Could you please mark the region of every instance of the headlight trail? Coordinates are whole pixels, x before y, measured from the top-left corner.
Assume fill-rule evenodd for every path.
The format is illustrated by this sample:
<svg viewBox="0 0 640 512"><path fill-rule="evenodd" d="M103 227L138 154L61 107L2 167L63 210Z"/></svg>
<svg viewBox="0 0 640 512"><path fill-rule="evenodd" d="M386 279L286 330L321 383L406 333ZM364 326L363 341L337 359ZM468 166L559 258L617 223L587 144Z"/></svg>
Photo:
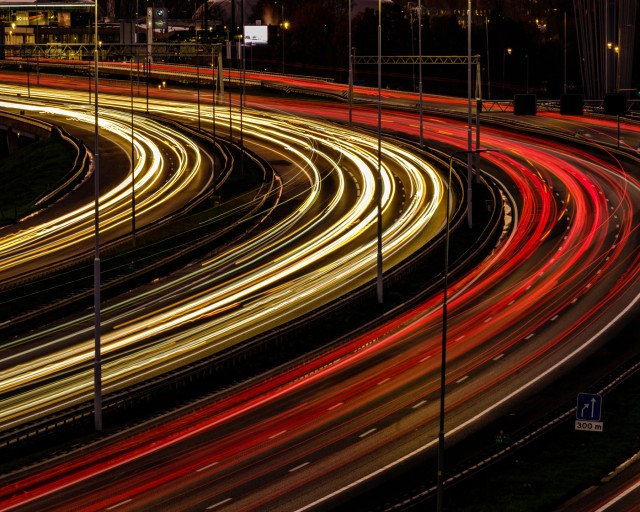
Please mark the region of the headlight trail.
<svg viewBox="0 0 640 512"><path fill-rule="evenodd" d="M134 141L136 166L133 171L135 175L136 212L140 225L156 220L191 199L193 193L186 191L188 187L206 188L211 182L204 177L201 153L191 140L162 126L158 123L137 117ZM25 228L5 234L0 233L0 276L7 277L49 264L53 261L90 250L94 234L94 205L90 200L79 207L49 220L39 221L37 216L30 220ZM131 179L130 174L123 181L114 184L102 193L100 199L100 229L105 241L127 233L131 212ZM0 101L0 107L19 109L53 118L62 116L82 124L89 124L93 121L88 111L80 108L68 108ZM124 143L131 144L131 127L126 116L115 111L104 110L100 119L100 129L108 132ZM170 147L176 165L172 172L161 149L161 145ZM103 171L109 171L107 159Z"/></svg>
<svg viewBox="0 0 640 512"><path fill-rule="evenodd" d="M220 253L177 279L103 307L104 329L102 337L104 391L109 392L207 356L340 296L374 277L375 259L374 227L376 222L375 185L377 169L377 139L324 122L293 121L282 115L246 111L242 114L247 143L286 155L287 160L295 163L295 171L282 174L295 194L296 207L274 226L255 237ZM73 322L11 340L13 349L23 344L51 347L50 352L35 357L21 351L0 359L0 430L88 399L92 392L91 363L93 356L92 332L84 316ZM421 158L394 143L384 143L382 168L385 265L394 265L442 229L444 216L436 215L445 190L438 174ZM199 166L178 155L182 170L168 180L157 194L148 193L144 206L172 200L172 193L188 182ZM122 217L114 216L109 225L126 221L127 183L105 194L103 208L117 209L122 201ZM158 180L159 163L147 169L143 160L136 168L147 177L138 186ZM123 119L113 114L108 129L130 130ZM177 105L171 110L180 116L193 116L193 111ZM219 113L216 121L223 128L226 113ZM89 205L84 214L88 222L92 217ZM73 237L77 236L78 227L71 227ZM79 230L90 237L89 227ZM173 147L189 144L182 139ZM163 103L161 109L171 108L171 103ZM103 97L102 103L108 105L109 97ZM77 211L68 218L80 218ZM161 161L155 153L152 162Z"/></svg>

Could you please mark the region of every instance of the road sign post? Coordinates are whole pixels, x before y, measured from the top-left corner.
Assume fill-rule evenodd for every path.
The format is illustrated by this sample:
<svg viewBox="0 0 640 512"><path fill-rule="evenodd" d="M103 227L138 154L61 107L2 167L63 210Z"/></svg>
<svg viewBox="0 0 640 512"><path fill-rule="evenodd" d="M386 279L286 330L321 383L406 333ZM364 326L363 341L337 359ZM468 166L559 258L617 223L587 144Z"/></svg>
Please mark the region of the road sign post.
<svg viewBox="0 0 640 512"><path fill-rule="evenodd" d="M586 393L579 393L577 399L575 430L603 432L602 411L602 396L598 394Z"/></svg>

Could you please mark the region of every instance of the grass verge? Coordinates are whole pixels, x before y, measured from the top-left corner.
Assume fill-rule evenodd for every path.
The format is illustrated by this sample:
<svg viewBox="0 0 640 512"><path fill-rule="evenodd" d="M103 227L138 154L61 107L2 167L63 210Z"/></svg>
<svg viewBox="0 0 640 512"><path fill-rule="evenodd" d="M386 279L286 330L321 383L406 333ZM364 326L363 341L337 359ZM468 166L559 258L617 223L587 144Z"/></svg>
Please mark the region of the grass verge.
<svg viewBox="0 0 640 512"><path fill-rule="evenodd" d="M76 153L71 145L62 139L53 137L32 142L0 160L0 216L0 223L9 223L27 215L37 209L35 202L56 183L66 175L73 166Z"/></svg>
<svg viewBox="0 0 640 512"><path fill-rule="evenodd" d="M604 431L599 433L575 431L573 420L563 423L539 440L525 447L511 458L501 463L497 467L448 493L445 500L446 510L461 512L538 512L554 510L568 499L591 485L595 485L612 470L640 449L640 408L632 405L640 403L640 374L636 374L603 400L604 418Z"/></svg>

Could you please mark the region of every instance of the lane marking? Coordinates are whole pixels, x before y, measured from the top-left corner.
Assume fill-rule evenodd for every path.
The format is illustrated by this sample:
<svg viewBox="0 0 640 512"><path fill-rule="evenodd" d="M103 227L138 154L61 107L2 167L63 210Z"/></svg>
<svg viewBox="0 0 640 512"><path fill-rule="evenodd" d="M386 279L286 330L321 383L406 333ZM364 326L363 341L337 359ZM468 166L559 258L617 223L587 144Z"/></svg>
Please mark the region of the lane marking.
<svg viewBox="0 0 640 512"><path fill-rule="evenodd" d="M279 432L270 436L269 438L270 440L282 435L287 432L287 430L283 430Z"/></svg>
<svg viewBox="0 0 640 512"><path fill-rule="evenodd" d="M493 358L494 361L496 361L502 358L506 354L502 353Z"/></svg>
<svg viewBox="0 0 640 512"><path fill-rule="evenodd" d="M130 498L131 499L128 499L113 505L107 508L106 510L112 510L119 507L124 505L134 500Z"/></svg>
<svg viewBox="0 0 640 512"><path fill-rule="evenodd" d="M232 500L232 498L228 498L226 499L221 501L207 507L207 510L209 510L220 507L221 506L226 503L227 503Z"/></svg>
<svg viewBox="0 0 640 512"><path fill-rule="evenodd" d="M210 468L218 464L220 462L216 461L209 464L198 469L197 472L200 472Z"/></svg>
<svg viewBox="0 0 640 512"><path fill-rule="evenodd" d="M616 496L611 499L594 512L602 512L610 507L634 491L640 486L640 479L633 484L625 490Z"/></svg>
<svg viewBox="0 0 640 512"><path fill-rule="evenodd" d="M427 400L423 400L417 403L412 406L413 409L416 409L427 403Z"/></svg>
<svg viewBox="0 0 640 512"><path fill-rule="evenodd" d="M308 461L288 470L290 471L288 472L294 472L310 464Z"/></svg>
<svg viewBox="0 0 640 512"><path fill-rule="evenodd" d="M458 384L468 379L469 377L470 376L466 375L456 381L457 385Z"/></svg>
<svg viewBox="0 0 640 512"><path fill-rule="evenodd" d="M359 435L360 438L363 438L373 433L378 429L374 428L371 428L371 429Z"/></svg>

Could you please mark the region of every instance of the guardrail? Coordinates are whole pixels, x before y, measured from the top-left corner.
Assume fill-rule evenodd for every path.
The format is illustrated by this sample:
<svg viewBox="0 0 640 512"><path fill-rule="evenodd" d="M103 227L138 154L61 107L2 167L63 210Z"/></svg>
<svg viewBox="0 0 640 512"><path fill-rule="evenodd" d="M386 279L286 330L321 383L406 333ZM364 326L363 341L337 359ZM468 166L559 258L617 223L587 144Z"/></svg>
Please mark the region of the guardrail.
<svg viewBox="0 0 640 512"><path fill-rule="evenodd" d="M482 102L482 112L513 112L514 99L494 100L488 100L484 99ZM560 112L561 103L559 99L541 99L536 101L536 106L537 110L541 111ZM595 114L604 114L605 110L605 100L583 100L583 111ZM640 116L640 99L627 99L627 115L633 117Z"/></svg>
<svg viewBox="0 0 640 512"><path fill-rule="evenodd" d="M84 144L61 128L53 124L35 118L27 117L23 114L18 115L8 111L0 111L0 124L8 128L22 132L29 132L38 137L43 138L57 137L67 142L75 151L74 163L66 174L56 183L52 185L34 201L34 205L39 208L46 207L59 199L84 179L89 173L91 158L89 152ZM1 284L6 286L6 281Z"/></svg>

